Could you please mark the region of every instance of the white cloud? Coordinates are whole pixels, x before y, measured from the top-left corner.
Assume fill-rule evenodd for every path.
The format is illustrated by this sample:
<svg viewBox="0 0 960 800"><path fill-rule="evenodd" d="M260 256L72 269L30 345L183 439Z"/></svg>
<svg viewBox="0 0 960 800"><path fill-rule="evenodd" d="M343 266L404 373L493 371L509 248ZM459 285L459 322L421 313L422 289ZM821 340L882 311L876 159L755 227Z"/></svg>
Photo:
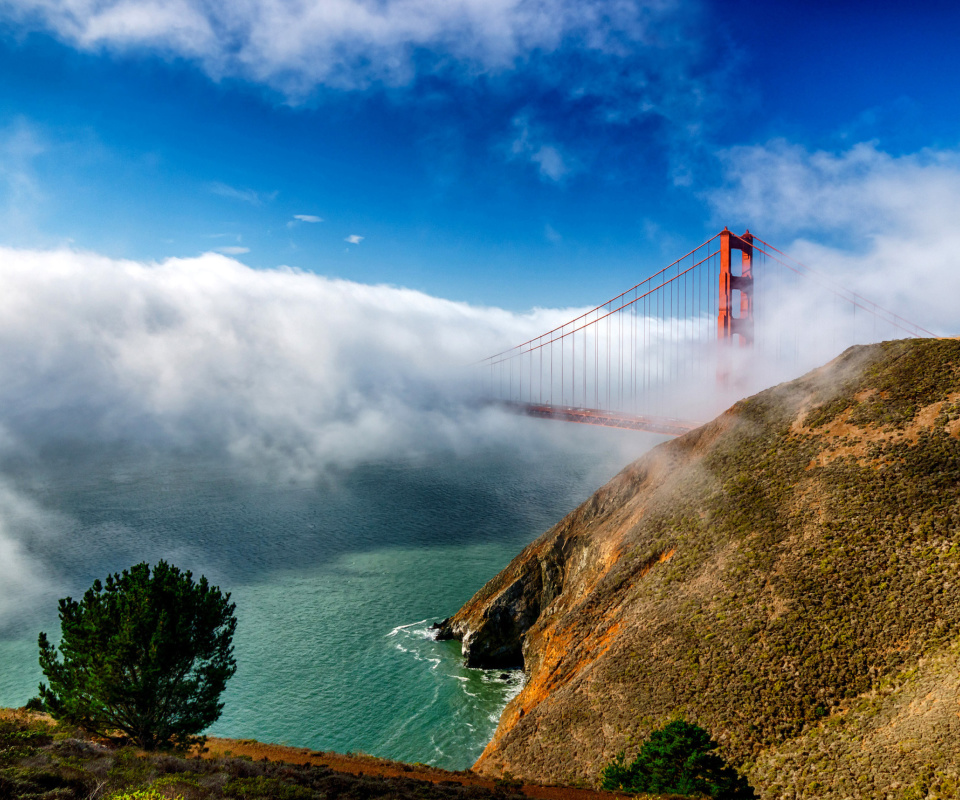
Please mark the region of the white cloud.
<svg viewBox="0 0 960 800"><path fill-rule="evenodd" d="M219 252L228 255L242 255L250 252L250 248L242 246L226 246L215 249Z"/></svg>
<svg viewBox="0 0 960 800"><path fill-rule="evenodd" d="M278 193L276 191L268 193L263 193L255 191L251 189L239 189L220 182L212 182L208 188L212 193L222 197L247 203L256 206L260 206L275 199Z"/></svg>
<svg viewBox="0 0 960 800"><path fill-rule="evenodd" d="M960 293L960 271L956 268L960 239L957 211L960 207L960 150L930 149L897 157L884 152L873 143L860 143L844 152L811 151L779 139L764 145L729 149L722 155L727 185L708 196L720 224L746 226L802 262L829 274L837 281L921 325L941 333L958 333L956 303Z"/></svg>
<svg viewBox="0 0 960 800"><path fill-rule="evenodd" d="M78 48L92 50L103 47L124 50L146 47L199 61L211 76L235 75L261 82L296 96L319 84L352 89L378 81L391 86L408 83L416 72L417 56L429 50L441 61L454 60L475 71L508 68L535 52L551 52L565 45L620 56L634 45L662 48L673 37L653 33L664 19L676 19L682 4L668 0L592 0L388 0L379 3L366 0L246 0L230 3L209 3L202 0L0 0L0 14L28 29L46 29Z"/></svg>
<svg viewBox="0 0 960 800"><path fill-rule="evenodd" d="M314 215L304 214L294 214L294 219L302 222L309 223L318 223L323 222L323 218Z"/></svg>
<svg viewBox="0 0 960 800"><path fill-rule="evenodd" d="M346 237L344 240L345 241L352 244L359 244L366 237L354 234Z"/></svg>
<svg viewBox="0 0 960 800"><path fill-rule="evenodd" d="M583 170L622 181L624 163L638 164L637 137L642 137L644 151L664 150L678 180L686 161L696 162L705 133L726 119L721 100L742 60L727 56L730 44L706 26L703 0L241 0L217 4L202 0L0 0L0 26L20 37L39 30L87 52L186 60L216 81L234 77L276 90L288 103L326 102L324 91L385 89L392 95L426 77L430 90L408 94L404 101L450 111L449 157L432 166L455 180L460 148L477 138L455 131L474 124L473 116L454 112L464 96L484 104L493 96L485 130L491 148L510 158L510 119L521 110L538 128L520 152L546 182L561 182ZM223 195L259 206L271 198L253 190L221 185ZM449 134L433 130L423 138L441 139ZM470 87L463 96L456 87Z"/></svg>
<svg viewBox="0 0 960 800"><path fill-rule="evenodd" d="M177 445L204 442L246 463L270 464L292 473L317 471L420 448L430 441L449 444L492 435L491 420L502 415L469 407L476 397L475 376L465 365L538 333L572 316L571 310L517 314L442 300L409 290L329 279L288 269L255 270L225 256L212 253L154 264L115 260L70 250L36 251L0 248L0 436L15 430L19 446L32 448L68 429L76 441L167 441Z"/></svg>

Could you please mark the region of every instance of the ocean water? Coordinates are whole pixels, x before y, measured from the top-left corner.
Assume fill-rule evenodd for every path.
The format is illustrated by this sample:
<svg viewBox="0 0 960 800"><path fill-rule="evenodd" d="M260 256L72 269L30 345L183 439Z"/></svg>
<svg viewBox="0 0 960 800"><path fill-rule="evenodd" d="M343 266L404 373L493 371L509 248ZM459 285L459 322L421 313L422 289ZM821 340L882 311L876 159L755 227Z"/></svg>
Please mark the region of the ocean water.
<svg viewBox="0 0 960 800"><path fill-rule="evenodd" d="M56 597L79 595L95 579L140 561L164 558L229 590L237 606L236 672L224 696L225 712L209 733L342 752L358 752L457 769L469 767L490 739L504 705L522 686L522 673L465 669L457 642L434 642L429 625L451 614L526 545L607 480L626 463L608 431L582 437L583 448L547 447L531 452L480 449L465 455L444 454L366 465L308 481L278 481L235 469L223 460L196 453L52 453L28 465L5 464L7 529L23 526L22 544L44 575L42 586L0 617L0 706L20 706L35 693L41 675L37 663L36 632L57 632ZM637 453L648 445L637 438Z"/></svg>

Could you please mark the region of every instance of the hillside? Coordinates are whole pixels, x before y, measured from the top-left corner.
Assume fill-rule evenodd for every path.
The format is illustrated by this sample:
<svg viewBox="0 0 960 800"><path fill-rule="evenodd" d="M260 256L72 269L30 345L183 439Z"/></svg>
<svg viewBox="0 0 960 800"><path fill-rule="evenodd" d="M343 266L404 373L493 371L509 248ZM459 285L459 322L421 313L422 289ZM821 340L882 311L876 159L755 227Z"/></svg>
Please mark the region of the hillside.
<svg viewBox="0 0 960 800"><path fill-rule="evenodd" d="M957 790L960 753L960 341L914 340L852 348L820 370L740 402L710 424L652 450L530 546L441 627L440 636L460 638L468 664L490 666L523 663L529 682L507 709L476 770L560 781L591 781L621 748L631 757L647 733L679 714L708 728L765 797L952 797Z"/></svg>

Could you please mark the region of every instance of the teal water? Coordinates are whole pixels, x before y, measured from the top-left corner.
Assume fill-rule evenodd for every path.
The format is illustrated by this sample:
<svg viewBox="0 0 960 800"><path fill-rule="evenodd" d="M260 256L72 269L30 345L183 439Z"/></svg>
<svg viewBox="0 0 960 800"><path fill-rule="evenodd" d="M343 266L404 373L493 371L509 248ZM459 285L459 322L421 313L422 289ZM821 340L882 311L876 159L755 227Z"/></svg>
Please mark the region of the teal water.
<svg viewBox="0 0 960 800"><path fill-rule="evenodd" d="M210 733L343 752L359 752L459 769L470 765L490 739L503 706L522 686L521 672L468 670L462 666L458 642L434 642L428 626L453 612L526 545L622 467L621 450L605 446L605 431L580 451L548 447L537 453L489 451L368 465L310 482L280 483L234 471L219 460L194 455L119 455L98 459L59 456L29 470L5 468L18 493L42 510L41 532L26 540L29 550L43 565L50 586L0 619L0 706L19 706L32 696L41 677L36 661L36 632L57 630L56 597L80 594L96 578L143 560L164 559L207 576L230 593L237 605L236 672L224 696L225 711Z"/></svg>

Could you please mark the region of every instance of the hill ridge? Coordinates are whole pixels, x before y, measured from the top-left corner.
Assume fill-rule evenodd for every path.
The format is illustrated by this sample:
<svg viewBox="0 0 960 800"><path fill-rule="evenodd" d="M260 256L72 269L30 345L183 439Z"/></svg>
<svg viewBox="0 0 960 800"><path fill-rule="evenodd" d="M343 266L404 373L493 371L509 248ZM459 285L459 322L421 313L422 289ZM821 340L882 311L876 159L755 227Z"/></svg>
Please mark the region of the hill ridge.
<svg viewBox="0 0 960 800"><path fill-rule="evenodd" d="M875 758L858 759L833 731L845 728L845 742L872 729L854 710L899 674L951 659L960 633L960 341L913 339L852 348L819 370L741 401L714 421L643 456L526 549L442 626L439 635L461 639L468 664L490 666L524 663L529 682L505 711L493 740L475 766L481 773L539 774L553 780L591 780L621 748L632 754L649 731L678 714L707 727L766 797L906 797L918 780L946 780L960 757L960 720L946 702L917 731L908 754L888 753L874 736ZM824 750L837 758L819 765L820 779L811 780L800 754ZM884 697L906 699L903 688Z"/></svg>

